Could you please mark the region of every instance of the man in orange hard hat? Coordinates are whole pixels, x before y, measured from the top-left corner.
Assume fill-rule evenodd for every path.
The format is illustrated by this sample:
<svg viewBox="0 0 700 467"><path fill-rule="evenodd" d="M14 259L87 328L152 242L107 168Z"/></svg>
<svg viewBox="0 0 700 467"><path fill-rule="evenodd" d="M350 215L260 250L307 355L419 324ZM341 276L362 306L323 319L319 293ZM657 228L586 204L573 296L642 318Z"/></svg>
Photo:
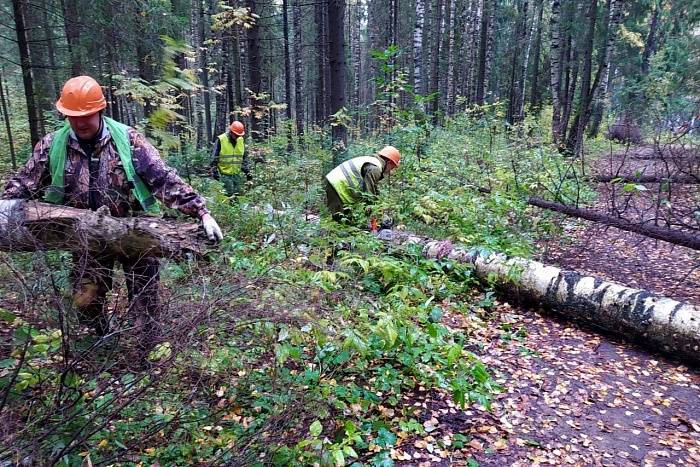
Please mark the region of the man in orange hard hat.
<svg viewBox="0 0 700 467"><path fill-rule="evenodd" d="M245 129L243 123L239 121L233 121L226 132L217 137L212 154L211 163L211 168L213 177L222 181L229 196L233 196L242 192L245 181L243 175L249 181L251 177L249 163L245 150L245 141L244 143Z"/></svg>
<svg viewBox="0 0 700 467"><path fill-rule="evenodd" d="M68 79L55 106L68 120L62 128L45 136L35 147L32 155L23 168L8 182L0 202L0 211L6 212L23 199L42 199L47 202L89 210L107 209L112 216L125 217L141 212L156 212L158 208L156 201L201 220L209 240L218 241L223 238L221 230L207 209L204 200L162 160L157 150L136 130L105 116L106 101L98 82L87 75ZM106 293L112 288L112 272L115 262L121 263L125 274L131 307L138 314L137 325L146 337L140 341L145 348L151 347L159 334L158 309L159 263L157 259L145 257L134 258L109 254L74 253L72 278L74 303L81 322L92 325L99 336L109 334L112 326L105 312ZM0 216L0 223L7 222L7 216Z"/></svg>
<svg viewBox="0 0 700 467"><path fill-rule="evenodd" d="M339 219L341 214L352 204L360 200L365 192L375 196L379 194L378 184L386 175L399 166L401 157L399 152L394 146L384 146L376 155L355 157L342 163L331 171L325 177L326 204L334 219Z"/></svg>

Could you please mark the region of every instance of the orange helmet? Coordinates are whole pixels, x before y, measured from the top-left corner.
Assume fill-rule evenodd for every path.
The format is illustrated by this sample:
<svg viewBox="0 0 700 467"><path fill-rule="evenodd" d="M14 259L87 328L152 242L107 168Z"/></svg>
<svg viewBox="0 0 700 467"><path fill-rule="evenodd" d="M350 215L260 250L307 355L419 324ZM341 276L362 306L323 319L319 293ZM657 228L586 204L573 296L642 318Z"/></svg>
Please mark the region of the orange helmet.
<svg viewBox="0 0 700 467"><path fill-rule="evenodd" d="M234 134L238 136L244 136L245 134L245 130L244 126L242 122L236 120L231 123L230 127L230 131Z"/></svg>
<svg viewBox="0 0 700 467"><path fill-rule="evenodd" d="M58 111L67 116L81 117L93 114L105 108L107 104L101 88L98 82L93 78L89 76L79 76L69 79L64 85L60 97L56 104Z"/></svg>
<svg viewBox="0 0 700 467"><path fill-rule="evenodd" d="M378 152L379 155L393 162L395 166L399 167L401 157L399 151L395 147L391 146L386 146Z"/></svg>

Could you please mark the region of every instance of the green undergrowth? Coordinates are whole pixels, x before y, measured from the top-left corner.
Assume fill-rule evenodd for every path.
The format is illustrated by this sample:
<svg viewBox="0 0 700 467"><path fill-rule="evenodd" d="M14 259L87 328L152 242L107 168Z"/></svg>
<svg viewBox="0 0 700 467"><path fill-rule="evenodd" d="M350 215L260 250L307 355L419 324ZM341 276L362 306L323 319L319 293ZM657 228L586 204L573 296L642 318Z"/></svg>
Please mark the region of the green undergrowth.
<svg viewBox="0 0 700 467"><path fill-rule="evenodd" d="M431 128L429 139L421 140L424 130L408 124L380 138L352 143L346 157L374 152L384 144L395 144L403 153L401 168L382 184L382 194L374 204L356 206L346 223L330 222L324 214L321 175L332 163L321 134L308 133L303 146L287 156L283 137L251 146L250 151L264 156L245 195L231 202L218 182L192 176L193 185L206 196L213 213L226 232L226 238L207 263L166 263L161 277L169 303L166 322L173 327L169 339L149 354L150 369L133 368L127 359L135 345L134 335L91 352L79 367L69 367L66 360L88 336L81 330L68 338L57 303L70 307L68 279L69 257L50 254L38 263L33 255L10 255L2 268L3 277L31 277L31 283L6 281L2 314L11 344L2 347L0 358L0 395L8 394L3 410L18 436L0 450L0 458L77 465L105 463L179 465L202 464L259 465L392 465L391 448L406 439L425 434L424 417L414 400L427 391L443 392L463 408L475 403L486 408L499 389L478 356L482 344L463 331L449 327L447 317L460 315L486 327L493 294L478 284L470 267L447 260L426 260L418 249L384 244L364 229L369 217L392 217L397 228L525 256L531 254L535 238L556 231L548 214L533 212L524 201L527 196L551 194L555 199L587 195L561 175L576 169L572 163L538 142L536 122L516 132L495 124L498 115L454 120L443 129ZM492 189L491 194L479 194L478 187ZM422 157L416 157L418 140Z"/></svg>

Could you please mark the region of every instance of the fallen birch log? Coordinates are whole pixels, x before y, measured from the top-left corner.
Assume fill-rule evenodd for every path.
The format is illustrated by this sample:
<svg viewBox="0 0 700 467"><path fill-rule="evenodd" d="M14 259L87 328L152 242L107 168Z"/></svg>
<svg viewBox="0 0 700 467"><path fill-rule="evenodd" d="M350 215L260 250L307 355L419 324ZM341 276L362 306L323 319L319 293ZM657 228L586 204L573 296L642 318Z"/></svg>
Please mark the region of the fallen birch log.
<svg viewBox="0 0 700 467"><path fill-rule="evenodd" d="M135 257L149 256L181 259L193 257L202 259L207 252L202 240L206 238L203 233L199 233L199 225L152 217L135 217L119 218L113 217L104 209L92 211L32 201L20 201L6 214L7 223L4 229L0 230L0 251L38 251L49 250L90 251Z"/></svg>
<svg viewBox="0 0 700 467"><path fill-rule="evenodd" d="M579 176L569 176L565 178L574 180L579 179L585 181L597 183L608 183L612 182L619 183L637 183L641 184L662 183L685 184L700 184L700 177L687 174L677 174L669 176L653 175L601 175Z"/></svg>
<svg viewBox="0 0 700 467"><path fill-rule="evenodd" d="M546 265L536 261L519 258L510 258L500 253L485 253L476 249L467 249L454 245L448 241L436 241L401 232L383 230L378 234L378 238L396 245L417 244L422 245L424 256L435 259L446 258L473 265L477 276L484 281L493 276L500 286L521 299L538 304L567 318L588 323L602 329L691 361L696 364L700 363L700 307L687 303L683 303L642 290L630 288L623 285Z"/></svg>

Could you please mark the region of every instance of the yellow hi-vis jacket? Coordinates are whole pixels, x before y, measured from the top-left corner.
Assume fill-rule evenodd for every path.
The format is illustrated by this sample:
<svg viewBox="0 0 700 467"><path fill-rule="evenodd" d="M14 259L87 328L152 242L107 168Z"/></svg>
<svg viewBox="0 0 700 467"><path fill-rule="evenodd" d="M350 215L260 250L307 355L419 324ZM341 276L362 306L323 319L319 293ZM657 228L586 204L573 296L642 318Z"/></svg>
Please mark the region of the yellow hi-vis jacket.
<svg viewBox="0 0 700 467"><path fill-rule="evenodd" d="M228 175L232 175L240 173L242 169L243 157L245 151L244 138L240 137L236 137L236 145L232 144L227 132L218 136L220 144L220 149L218 157L218 169L221 174Z"/></svg>
<svg viewBox="0 0 700 467"><path fill-rule="evenodd" d="M359 193L363 192L363 178L361 170L364 165L368 163L382 169L382 164L376 157L368 156L359 156L344 162L327 174L326 178L331 185L335 189L344 205L348 205L358 200Z"/></svg>

